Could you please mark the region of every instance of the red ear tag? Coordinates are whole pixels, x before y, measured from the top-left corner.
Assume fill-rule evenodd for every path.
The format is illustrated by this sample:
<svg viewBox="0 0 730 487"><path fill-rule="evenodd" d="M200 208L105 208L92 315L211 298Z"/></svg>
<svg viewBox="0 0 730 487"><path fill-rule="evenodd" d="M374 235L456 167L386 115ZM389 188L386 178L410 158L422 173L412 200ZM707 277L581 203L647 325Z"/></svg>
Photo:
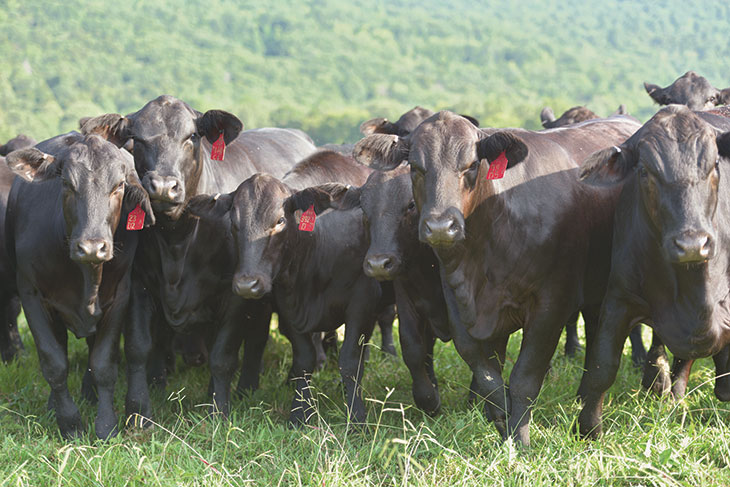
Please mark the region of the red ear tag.
<svg viewBox="0 0 730 487"><path fill-rule="evenodd" d="M303 212L301 216L299 225L298 229L301 231L305 231L312 232L315 226L316 215L312 204L309 209Z"/></svg>
<svg viewBox="0 0 730 487"><path fill-rule="evenodd" d="M226 144L225 146L224 136L222 132L219 137L213 144L211 151L211 159L213 160L222 161L224 158Z"/></svg>
<svg viewBox="0 0 730 487"><path fill-rule="evenodd" d="M493 161L492 161L489 167L486 178L488 180L500 179L503 178L508 162L504 151Z"/></svg>
<svg viewBox="0 0 730 487"><path fill-rule="evenodd" d="M132 230L134 231L142 229L144 225L145 213L138 204L128 215L126 227L127 230Z"/></svg>

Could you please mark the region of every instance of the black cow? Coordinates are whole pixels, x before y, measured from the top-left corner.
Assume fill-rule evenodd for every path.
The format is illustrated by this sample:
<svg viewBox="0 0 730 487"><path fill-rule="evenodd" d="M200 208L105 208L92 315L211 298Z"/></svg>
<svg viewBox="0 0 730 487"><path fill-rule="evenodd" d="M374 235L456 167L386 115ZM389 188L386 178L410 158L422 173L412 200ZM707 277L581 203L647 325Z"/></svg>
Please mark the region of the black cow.
<svg viewBox="0 0 730 487"><path fill-rule="evenodd" d="M7 166L4 156L13 151L33 146L37 143L30 137L23 135L19 135L0 147L0 358L4 363L13 360L24 347L18 331L17 318L20 312L20 301L17 295L16 280L13 264L9 260L5 247L5 217L8 197L15 175Z"/></svg>
<svg viewBox="0 0 730 487"><path fill-rule="evenodd" d="M316 153L299 162L283 177L282 181L293 189L298 190L326 183L335 182L358 186L362 185L373 171L366 166L358 163L349 154L334 150L324 150L320 149ZM381 349L388 354L396 355L393 339L393 322L395 318L395 306L388 303L388 298L384 298L383 305L378 311L377 323L381 331ZM317 350L317 368L324 364L326 348L337 348L337 339L335 333L329 333L320 340L315 337L315 346ZM384 291L385 296L394 296L394 290L386 284Z"/></svg>
<svg viewBox="0 0 730 487"><path fill-rule="evenodd" d="M372 135L359 142L355 150L356 159L390 168L406 159L410 164L415 202L420 211L419 238L434 249L438 258L454 344L474 373L476 392L487 399L485 406L500 432L528 445L532 401L536 399L563 326L574 312L582 308L590 334L605 288L609 263L612 218L617 190L587 189L577 179L579 162L591 151L623 141L640 126L624 118L590 121L560 130L537 132L516 129L480 130L452 112L441 112L428 119L407 137ZM510 333L523 327L522 348L511 375L509 390L504 386L500 368ZM502 178L486 180L487 174L494 174L498 164L505 164L506 172Z"/></svg>
<svg viewBox="0 0 730 487"><path fill-rule="evenodd" d="M242 132L242 122L232 114L218 110L211 110L203 114L194 110L182 101L169 96L161 96L145 105L141 110L125 117L112 114L89 119L84 125L83 131L101 133L120 146L133 139L135 165L158 217L158 224L143 235L133 277L140 312L132 318L147 324L165 322L177 331L215 328L214 340L208 348L214 408L226 414L229 408L230 390L241 344L245 338L242 371L237 389L240 393L258 387L261 359L268 336L271 308L269 301L247 301L231 293L232 263L235 252L233 241L224 236L231 233L229 220L201 220L185 211L189 200L199 194L227 193L252 174L265 171L279 178L298 161L316 149L308 137L299 130L268 128ZM222 135L226 144L224 161L210 160L211 145ZM163 376L165 352L156 354L156 363L152 363L153 375ZM156 341L164 340L171 344L172 339L158 328Z"/></svg>
<svg viewBox="0 0 730 487"><path fill-rule="evenodd" d="M436 112L417 106L406 112L395 122L391 122L386 118L381 117L372 119L362 123L360 127L361 133L365 135L378 134L388 134L392 135L405 136L414 130L422 122L431 116ZM479 120L467 115L461 115L467 119L475 126L479 127Z"/></svg>
<svg viewBox="0 0 730 487"><path fill-rule="evenodd" d="M296 390L289 422L296 424L307 422L313 412L308 384L316 362L316 353L311 337L314 332L334 330L345 323L345 338L339 354L339 363L351 419L359 424L366 419L359 386L363 370L364 346L372 333L381 296L381 287L377 281L364 275L361 264L367 249L367 238L360 210L320 212L329 204L332 197L327 190L331 185L316 186L300 190L292 189L312 182L306 171L300 171L297 177L288 178L286 183L269 175L257 174L243 182L234 192L215 198L202 196L191 201L190 211L205 219L229 221L238 251L238 258L233 285L234 292L249 299L261 298L271 291L279 314L280 328L292 343L293 355L292 373L296 381ZM302 211L311 207L317 216L312 232L298 230ZM347 191L339 191L334 198L341 196Z"/></svg>
<svg viewBox="0 0 730 487"><path fill-rule="evenodd" d="M676 356L686 361L680 372L673 375L685 385L692 359L714 355L717 372L715 394L722 400L730 400L730 378L721 375L728 372L728 344L730 340L730 308L726 299L730 289L730 200L728 182L722 175L730 166L730 120L704 112L694 113L684 106L672 105L661 110L631 137L619 146L602 150L590 156L583 166L581 177L588 183L601 186L624 185L616 212L610 276L606 297L601 309L599 326L580 389L585 402L579 417L580 434L594 437L601 433L602 397L614 380L620 359L620 347L630 327L639 320L647 323Z"/></svg>
<svg viewBox="0 0 730 487"><path fill-rule="evenodd" d="M13 152L7 158L7 165L21 177L15 179L9 197L6 220L7 251L17 270L17 286L28 323L36 343L41 369L51 388L49 403L55 410L61 434L66 438L78 435L83 429L80 413L69 393L67 385L68 362L66 346L68 328L78 337L94 337L90 342L89 369L98 392L97 437L104 438L116 434L117 418L113 408L113 394L117 375L120 335L124 326L130 344L135 342L135 328L127 319L131 280L130 275L138 237L138 233L125 230L128 213L138 205L146 212L146 223L153 224L154 218L148 196L141 186L130 157L99 137L70 133L40 143L37 147ZM125 346L128 369L127 415L137 413L149 417L149 401L144 370L146 357L145 350L133 349Z"/></svg>
<svg viewBox="0 0 730 487"><path fill-rule="evenodd" d="M391 171L375 171L363 186L349 188L333 185L328 188L334 196L346 190L346 195L332 202L338 210L350 210L358 207L362 209L369 235L369 247L363 263L364 274L382 281L393 281L399 316L399 335L404 360L412 376L412 391L416 405L430 414L435 414L441 408L438 387L433 365L433 346L437 337L444 341L451 340L448 322L448 313L442 290L438 262L431 248L418 241L418 212L413 198L409 166L403 165Z"/></svg>
<svg viewBox="0 0 730 487"><path fill-rule="evenodd" d="M585 106L576 106L565 111L557 120L552 110L549 106L543 108L540 115L542 126L547 129L561 127L570 125L588 120L601 118ZM623 115L627 113L625 105L622 104L612 115Z"/></svg>
<svg viewBox="0 0 730 487"><path fill-rule="evenodd" d="M677 79L670 85L664 88L654 84L644 83L645 89L655 102L660 105L681 104L688 106L691 110L704 110L712 108L718 105L730 104L730 88L719 90L711 85L709 81L693 71L689 71Z"/></svg>
<svg viewBox="0 0 730 487"><path fill-rule="evenodd" d="M10 261L5 248L5 220L8 197L15 175L8 167L4 157L0 156L0 321L0 358L7 363L14 359L24 347L18 331L17 318L20 312L20 303L17 293L14 264Z"/></svg>
<svg viewBox="0 0 730 487"><path fill-rule="evenodd" d="M36 141L30 137L23 134L20 134L2 145L0 145L0 156L7 156L10 152L21 149L34 146L36 143Z"/></svg>

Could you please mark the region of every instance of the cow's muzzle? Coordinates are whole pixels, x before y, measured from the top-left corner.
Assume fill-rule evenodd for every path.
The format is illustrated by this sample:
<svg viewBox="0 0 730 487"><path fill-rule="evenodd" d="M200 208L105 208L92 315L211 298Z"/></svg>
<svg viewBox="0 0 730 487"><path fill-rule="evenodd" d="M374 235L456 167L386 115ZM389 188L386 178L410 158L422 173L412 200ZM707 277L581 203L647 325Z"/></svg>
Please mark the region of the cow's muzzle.
<svg viewBox="0 0 730 487"><path fill-rule="evenodd" d="M113 243L103 239L85 239L76 241L71 247L71 259L78 263L97 264L110 261L113 256Z"/></svg>
<svg viewBox="0 0 730 487"><path fill-rule="evenodd" d="M262 278L255 276L238 276L233 279L232 287L235 294L247 299L258 299L264 296L269 291Z"/></svg>
<svg viewBox="0 0 730 487"><path fill-rule="evenodd" d="M420 226L419 236L422 241L434 247L448 247L464 239L465 237L465 228L463 216L458 211L447 211L440 215L430 215L422 219Z"/></svg>
<svg viewBox="0 0 730 487"><path fill-rule="evenodd" d="M364 271L367 276L374 278L380 281L385 281L394 279L398 275L401 266L401 262L399 258L392 254L370 254L366 256L363 266Z"/></svg>
<svg viewBox="0 0 730 487"><path fill-rule="evenodd" d="M714 238L711 234L701 231L693 231L683 233L669 238L665 246L669 258L673 263L684 264L688 264L705 262L713 257L715 252Z"/></svg>

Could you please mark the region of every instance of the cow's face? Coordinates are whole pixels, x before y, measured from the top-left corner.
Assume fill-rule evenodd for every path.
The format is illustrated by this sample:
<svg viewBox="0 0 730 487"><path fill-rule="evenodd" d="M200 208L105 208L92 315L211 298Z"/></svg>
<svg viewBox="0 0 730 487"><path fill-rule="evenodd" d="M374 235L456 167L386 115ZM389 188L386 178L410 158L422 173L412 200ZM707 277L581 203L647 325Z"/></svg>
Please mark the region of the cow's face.
<svg viewBox="0 0 730 487"><path fill-rule="evenodd" d="M418 244L418 213L413 196L409 167L405 164L391 171L376 171L371 175L366 183L360 190L359 200L370 239L370 244L363 265L365 274L379 280L392 280L399 275L405 264L405 256L409 255Z"/></svg>
<svg viewBox="0 0 730 487"><path fill-rule="evenodd" d="M730 88L719 90L711 85L708 80L692 71L689 71L675 81L669 86L662 88L654 84L644 83L645 89L655 102L661 105L678 104L686 105L692 110L706 110L719 105L730 103Z"/></svg>
<svg viewBox="0 0 730 487"><path fill-rule="evenodd" d="M419 229L419 239L436 248L447 248L465 239L465 220L474 210L473 193L479 186L478 181L486 176L488 165L496 159L501 152L506 152L508 159L507 169L521 161L527 156L527 148L523 142L511 134L499 132L487 137L464 117L448 112L439 112L425 121L407 137L372 135L360 141L355 147L354 155L360 162L380 168L392 168L404 161L409 162L414 199L420 212ZM481 159L486 159L488 164L481 165Z"/></svg>
<svg viewBox="0 0 730 487"><path fill-rule="evenodd" d="M247 299L258 299L270 292L275 278L279 272L286 245L287 236L292 227L296 227L293 215L285 210L285 203L291 194L291 189L271 176L260 174L256 174L242 183L233 193L217 196L200 195L191 200L187 209L193 214L202 218L225 218L230 219L231 230L238 254L238 261L233 278L233 292Z"/></svg>
<svg viewBox="0 0 730 487"><path fill-rule="evenodd" d="M148 191L155 210L174 220L180 217L189 198L196 196L205 158L209 157L201 145L201 138L205 137L213 144L222 133L226 144L232 142L242 130L242 123L232 114L214 109L202 115L178 99L168 96L162 96L150 102L137 112L124 117L114 114L108 114L86 120L82 128L83 133L98 133L121 147L133 140L135 165L144 187Z"/></svg>
<svg viewBox="0 0 730 487"><path fill-rule="evenodd" d="M111 260L114 254L113 236L121 218L138 204L147 212L146 224L155 223L148 196L141 186L128 155L98 136L68 135L65 140L67 147L54 157L34 148L13 152L7 158L8 167L28 182L37 182L59 179L62 185L62 206L71 259L79 263L98 264Z"/></svg>
<svg viewBox="0 0 730 487"><path fill-rule="evenodd" d="M727 159L730 154L730 137L727 133L718 137L711 127L685 107L674 105L660 111L633 136L619 148L611 148L595 153L585 162L581 177L589 183L599 184L621 181L629 177L635 178L637 193L647 224L658 237L667 261L677 264L697 264L711 260L716 251L716 231L714 219L718 198L718 187L722 170L727 167Z"/></svg>

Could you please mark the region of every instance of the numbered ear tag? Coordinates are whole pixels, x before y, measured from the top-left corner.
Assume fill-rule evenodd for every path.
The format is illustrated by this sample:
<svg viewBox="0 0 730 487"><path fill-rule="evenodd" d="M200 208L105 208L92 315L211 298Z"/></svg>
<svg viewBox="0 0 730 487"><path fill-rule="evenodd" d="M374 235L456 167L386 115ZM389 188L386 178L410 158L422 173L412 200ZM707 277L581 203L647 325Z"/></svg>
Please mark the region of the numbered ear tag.
<svg viewBox="0 0 730 487"><path fill-rule="evenodd" d="M298 229L301 231L305 231L312 232L315 226L316 215L312 204L308 210L304 211L301 216Z"/></svg>
<svg viewBox="0 0 730 487"><path fill-rule="evenodd" d="M144 225L145 213L138 204L128 215L126 227L127 230L132 230L134 231L142 229Z"/></svg>
<svg viewBox="0 0 730 487"><path fill-rule="evenodd" d="M225 149L226 145L225 144L223 132L222 131L219 137L213 144L211 151L211 159L218 161L223 161L225 153Z"/></svg>
<svg viewBox="0 0 730 487"><path fill-rule="evenodd" d="M495 160L491 162L487 174L486 179L489 180L499 179L503 178L508 162L504 150Z"/></svg>

